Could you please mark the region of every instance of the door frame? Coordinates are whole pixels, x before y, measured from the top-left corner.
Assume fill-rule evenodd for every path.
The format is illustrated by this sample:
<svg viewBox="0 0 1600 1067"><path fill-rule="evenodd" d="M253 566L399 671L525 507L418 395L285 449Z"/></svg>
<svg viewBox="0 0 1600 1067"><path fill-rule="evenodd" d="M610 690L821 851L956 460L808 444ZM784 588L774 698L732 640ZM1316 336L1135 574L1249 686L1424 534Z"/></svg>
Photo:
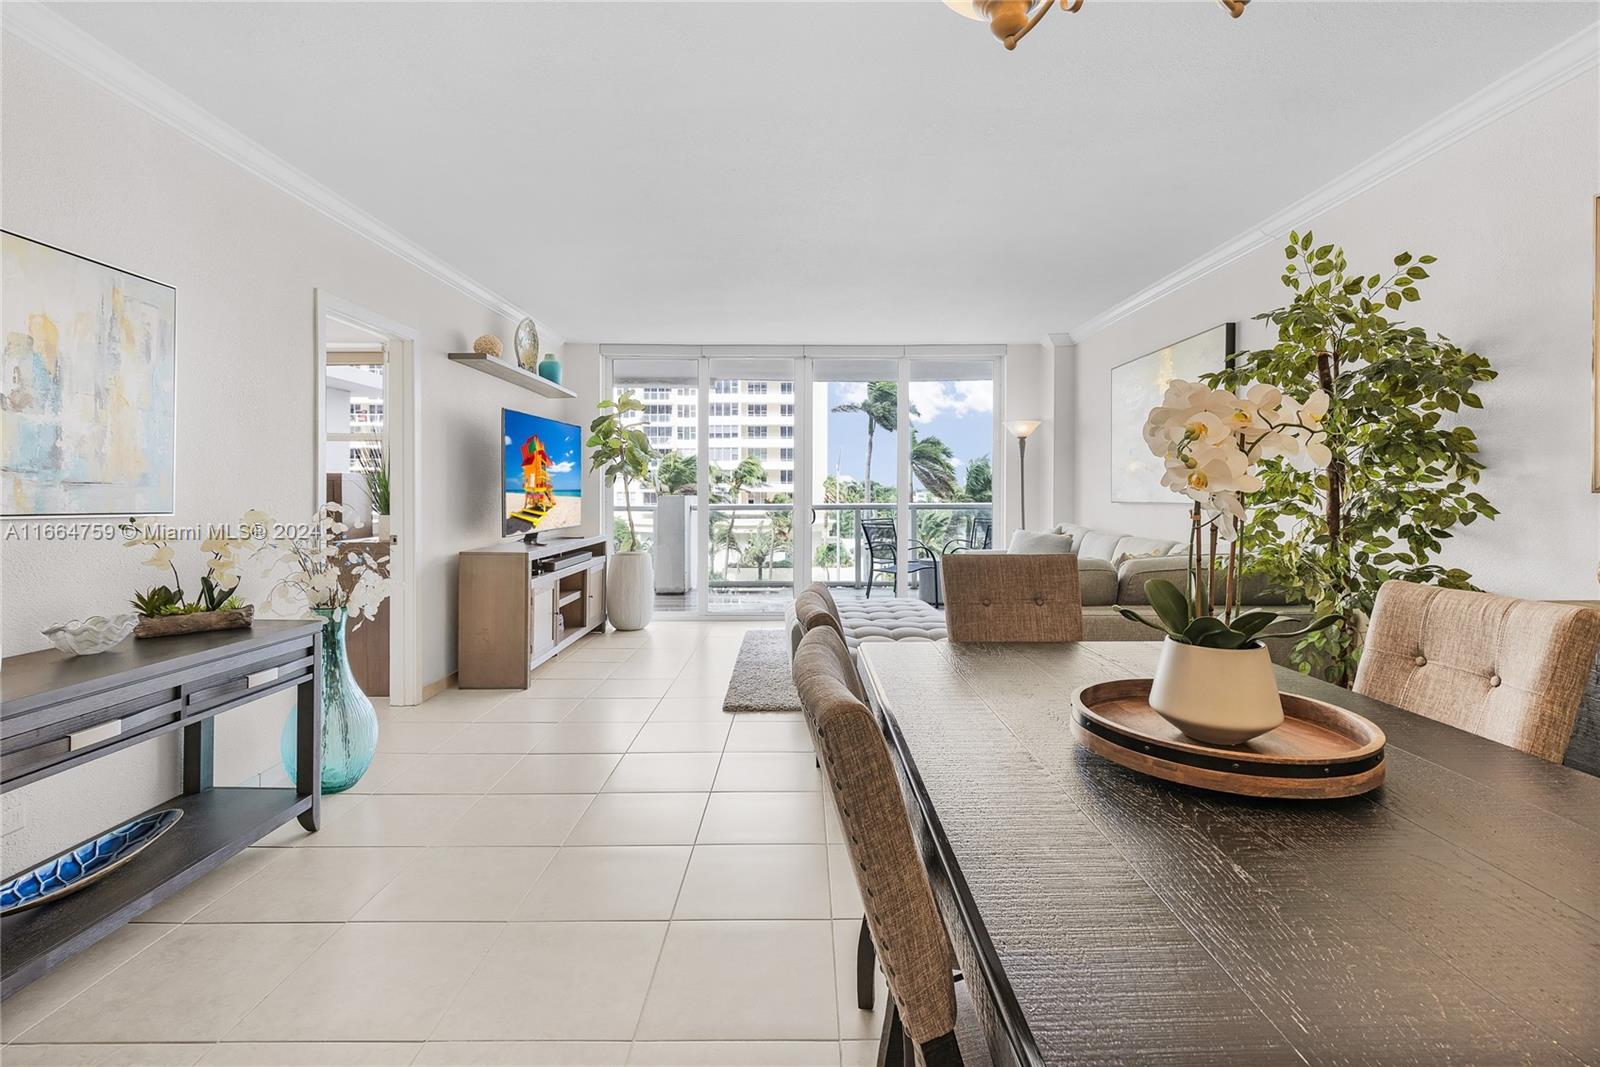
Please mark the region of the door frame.
<svg viewBox="0 0 1600 1067"><path fill-rule="evenodd" d="M423 680L420 676L418 588L417 578L420 552L421 477L419 331L326 291L314 289L314 393L313 508L324 501L323 459L326 436L325 386L328 318L333 318L383 337L386 348L384 442L390 465L391 520L393 539L390 549L390 705L411 707L422 701Z"/></svg>

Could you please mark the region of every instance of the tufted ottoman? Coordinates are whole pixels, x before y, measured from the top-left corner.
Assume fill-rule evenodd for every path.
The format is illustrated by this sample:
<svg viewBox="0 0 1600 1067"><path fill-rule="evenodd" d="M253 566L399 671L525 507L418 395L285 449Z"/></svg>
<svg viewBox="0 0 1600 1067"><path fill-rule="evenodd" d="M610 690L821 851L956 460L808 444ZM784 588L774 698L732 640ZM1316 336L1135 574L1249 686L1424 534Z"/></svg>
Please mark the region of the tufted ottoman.
<svg viewBox="0 0 1600 1067"><path fill-rule="evenodd" d="M844 600L837 603L848 647L853 651L864 641L943 640L948 636L943 612L918 598L879 598L871 600ZM791 608L786 617L791 657L803 634Z"/></svg>
<svg viewBox="0 0 1600 1067"><path fill-rule="evenodd" d="M918 598L890 598L876 600L847 600L839 603L839 612L844 625L847 645L853 649L864 641L881 640L939 640L948 638L944 613Z"/></svg>

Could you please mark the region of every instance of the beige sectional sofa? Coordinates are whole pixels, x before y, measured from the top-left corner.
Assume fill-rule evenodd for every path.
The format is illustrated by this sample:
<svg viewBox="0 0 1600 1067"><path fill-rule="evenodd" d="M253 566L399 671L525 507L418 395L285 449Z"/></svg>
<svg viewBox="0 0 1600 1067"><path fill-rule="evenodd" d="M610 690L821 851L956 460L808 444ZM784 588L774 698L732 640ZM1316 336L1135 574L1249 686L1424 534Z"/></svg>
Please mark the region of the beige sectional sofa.
<svg viewBox="0 0 1600 1067"><path fill-rule="evenodd" d="M1071 524L1059 524L1053 532L1072 537L1072 549L1078 557L1084 619L1085 640L1114 641L1159 640L1159 633L1123 617L1117 608L1127 607L1154 619L1143 584L1153 578L1163 578L1183 589L1187 575L1187 548L1183 542L1132 536L1117 532ZM1247 576L1241 583L1241 605L1273 608L1292 618L1308 618L1312 612L1308 605L1290 605L1284 595L1259 579ZM1268 641L1273 660L1286 665L1293 642Z"/></svg>

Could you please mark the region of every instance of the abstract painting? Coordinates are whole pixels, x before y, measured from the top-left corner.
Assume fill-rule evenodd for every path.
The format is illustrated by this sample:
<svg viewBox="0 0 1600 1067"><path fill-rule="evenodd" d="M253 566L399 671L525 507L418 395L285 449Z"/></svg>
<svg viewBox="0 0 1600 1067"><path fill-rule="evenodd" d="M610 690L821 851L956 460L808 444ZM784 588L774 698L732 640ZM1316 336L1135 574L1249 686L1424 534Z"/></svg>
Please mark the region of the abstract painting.
<svg viewBox="0 0 1600 1067"><path fill-rule="evenodd" d="M1174 379L1196 380L1201 375L1223 370L1235 349L1235 324L1226 323L1115 367L1111 373L1111 500L1124 503L1173 502L1178 498L1160 485L1162 465L1145 444L1141 433L1149 411L1160 403L1168 383Z"/></svg>
<svg viewBox="0 0 1600 1067"><path fill-rule="evenodd" d="M175 474L175 361L176 289L8 232L0 232L0 335L3 339L0 387L0 515L11 516L103 515L120 517L173 514Z"/></svg>

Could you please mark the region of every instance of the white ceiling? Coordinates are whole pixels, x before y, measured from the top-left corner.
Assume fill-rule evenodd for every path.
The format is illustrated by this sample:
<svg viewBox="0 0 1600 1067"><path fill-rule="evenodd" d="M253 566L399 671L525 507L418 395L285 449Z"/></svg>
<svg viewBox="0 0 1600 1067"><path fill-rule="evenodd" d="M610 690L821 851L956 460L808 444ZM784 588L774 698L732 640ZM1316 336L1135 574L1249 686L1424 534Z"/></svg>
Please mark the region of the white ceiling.
<svg viewBox="0 0 1600 1067"><path fill-rule="evenodd" d="M1594 3L1305 3L1259 0L1237 21L1208 0L1168 3L1088 2L1078 14L1053 13L1013 54L936 0L882 3L611 3L481 4L59 4L55 10L321 182L463 272L532 311L569 340L698 343L935 343L1033 340L1074 326L1275 212L1594 20Z"/></svg>

